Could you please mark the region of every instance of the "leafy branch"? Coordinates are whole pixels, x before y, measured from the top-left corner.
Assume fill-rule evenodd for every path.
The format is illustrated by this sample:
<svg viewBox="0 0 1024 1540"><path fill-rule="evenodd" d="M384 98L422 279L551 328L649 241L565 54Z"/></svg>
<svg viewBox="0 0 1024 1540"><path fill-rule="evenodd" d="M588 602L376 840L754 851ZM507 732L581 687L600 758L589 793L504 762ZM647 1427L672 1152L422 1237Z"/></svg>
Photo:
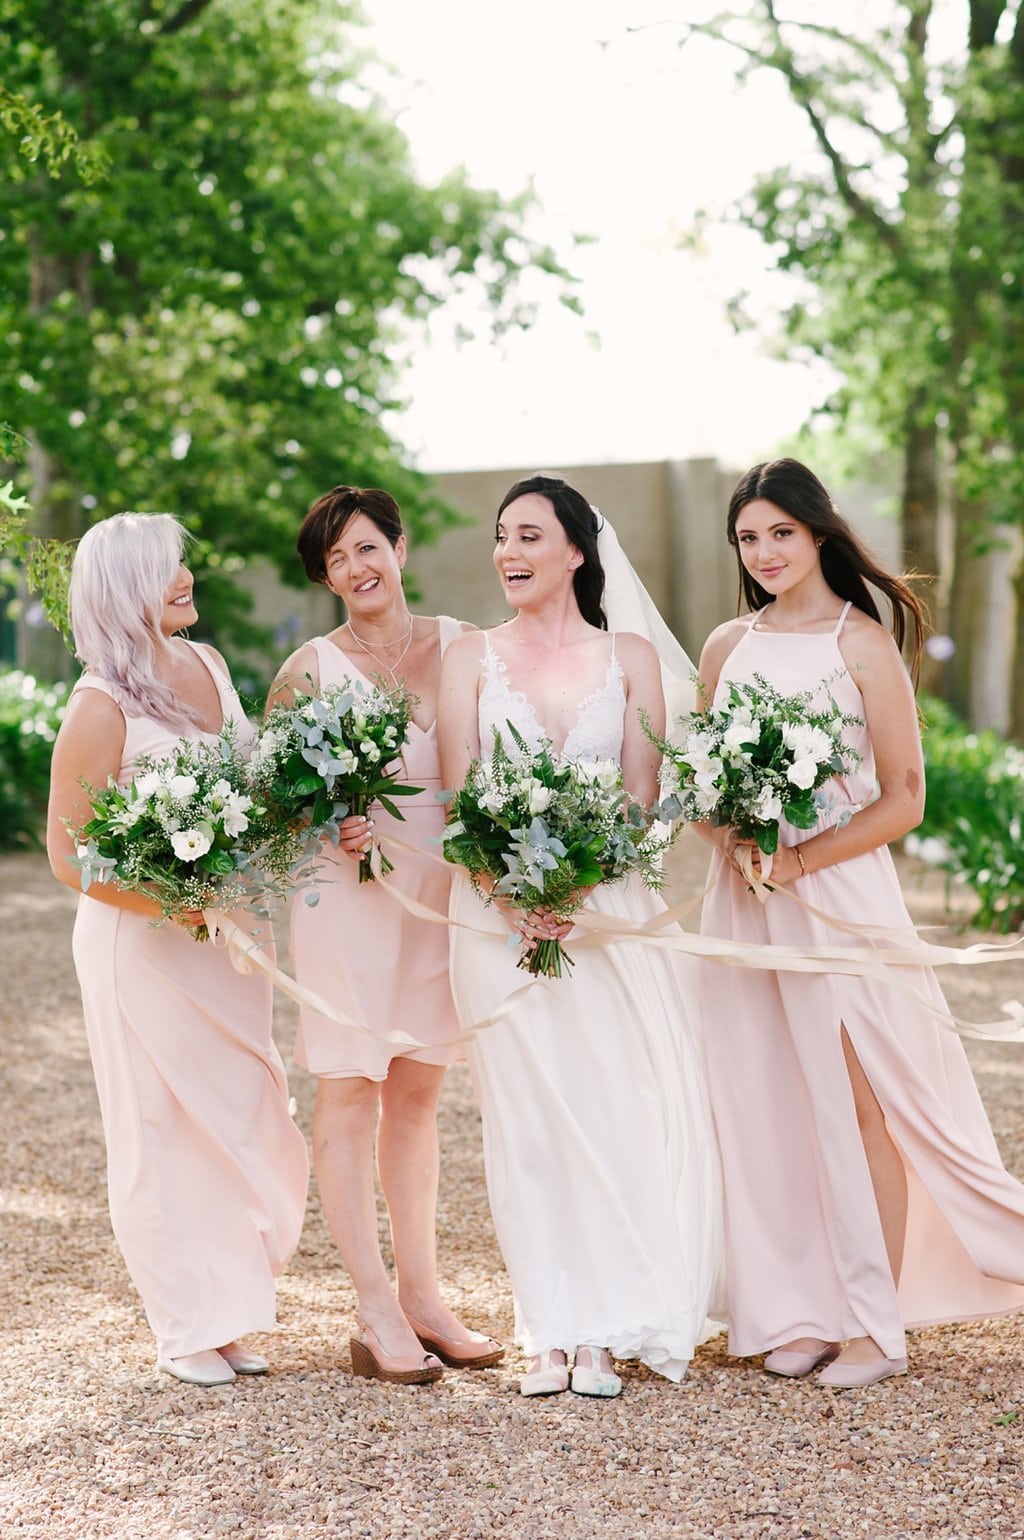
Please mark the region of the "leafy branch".
<svg viewBox="0 0 1024 1540"><path fill-rule="evenodd" d="M0 482L0 551L14 559L22 568L27 587L38 599L48 619L71 646L68 607L68 589L73 550L68 542L50 538L41 538L31 535L27 521L30 505L26 499L15 494L13 481ZM10 430L0 424L0 434L9 439Z"/></svg>

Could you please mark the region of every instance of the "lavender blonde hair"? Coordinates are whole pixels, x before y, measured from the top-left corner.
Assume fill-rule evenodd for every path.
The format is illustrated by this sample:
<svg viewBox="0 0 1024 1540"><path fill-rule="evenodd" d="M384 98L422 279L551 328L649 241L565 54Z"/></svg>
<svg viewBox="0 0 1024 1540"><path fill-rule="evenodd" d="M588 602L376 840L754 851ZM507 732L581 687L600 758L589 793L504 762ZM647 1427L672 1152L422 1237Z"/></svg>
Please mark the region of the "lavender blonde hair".
<svg viewBox="0 0 1024 1540"><path fill-rule="evenodd" d="M114 687L115 697L127 716L151 716L172 728L182 729L196 724L198 716L157 679L154 666L156 645L162 638L160 623L166 594L182 562L188 533L172 514L126 512L109 517L90 528L79 542L73 563L69 591L69 611L77 656L86 669Z"/></svg>

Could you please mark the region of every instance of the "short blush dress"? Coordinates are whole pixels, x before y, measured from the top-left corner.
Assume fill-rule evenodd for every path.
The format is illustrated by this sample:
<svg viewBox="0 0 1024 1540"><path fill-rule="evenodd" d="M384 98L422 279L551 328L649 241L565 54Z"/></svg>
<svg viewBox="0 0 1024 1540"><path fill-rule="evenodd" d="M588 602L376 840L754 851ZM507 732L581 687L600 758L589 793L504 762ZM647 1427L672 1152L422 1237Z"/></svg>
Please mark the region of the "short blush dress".
<svg viewBox="0 0 1024 1540"><path fill-rule="evenodd" d="M906 990L944 1009L944 1000L931 971L898 968L891 983L876 978L761 972L705 963L702 971L711 1096L723 1160L731 1352L757 1354L804 1336L830 1341L870 1335L889 1358L905 1356L904 1328L1024 1309L1024 1188L1004 1169L960 1040ZM864 718L863 700L838 648L847 605L833 634L759 632L755 617L726 661L715 697L720 705L730 682L750 683L756 673L787 694L827 685L842 710ZM732 867L715 851L702 923L704 934L762 944L856 946L871 943L831 928L780 893L761 905ZM841 1042L843 1025L907 1168L909 1207L903 1264L898 1287L891 1274ZM843 921L909 930L912 926L887 846L801 877L793 891L811 906ZM781 844L800 844L877 795L872 744L864 726L847 729L846 740L863 756L857 770L828 784L831 806L814 831L781 826Z"/></svg>
<svg viewBox="0 0 1024 1540"><path fill-rule="evenodd" d="M272 990L265 978L236 973L225 950L194 940L175 922L153 927L145 916L108 906L83 894L78 904L73 950L107 1146L109 1203L114 1233L163 1356L178 1357L221 1346L250 1332L269 1331L275 1324L275 1276L282 1271L300 1238L308 1180L307 1143L290 1115L285 1069L271 1036ZM212 741L213 735L194 730L182 733L148 717L126 716L126 739L117 782L127 785L141 756L166 757L182 737ZM254 732L228 679L201 647L195 649L218 688L224 722L233 724L239 744L251 742ZM118 695L105 681L86 673L74 687ZM248 916L236 912L237 923L253 928Z"/></svg>
<svg viewBox="0 0 1024 1540"><path fill-rule="evenodd" d="M449 981L447 929L410 915L384 888L395 887L446 917L448 911L452 869L443 863L440 841L445 811L436 794L442 788L435 722L425 730L413 723L402 757L404 781L423 788L422 794L398 800L405 821L397 821L377 805L371 811L376 835L390 836L416 848L399 850L384 847L395 868L383 879L359 884L357 862L323 842L320 899L314 908L297 893L291 904L291 955L297 980L360 1024L365 1033L342 1026L309 1007L300 1006L300 1025L294 1052L295 1063L321 1077L385 1079L394 1056L443 1067L461 1056L459 1048L437 1046L458 1032ZM370 679L326 636L311 641L318 658L320 685L341 685L347 680L372 687ZM439 616L440 655L463 633L460 621ZM405 1032L424 1046L415 1050L381 1040L390 1032Z"/></svg>

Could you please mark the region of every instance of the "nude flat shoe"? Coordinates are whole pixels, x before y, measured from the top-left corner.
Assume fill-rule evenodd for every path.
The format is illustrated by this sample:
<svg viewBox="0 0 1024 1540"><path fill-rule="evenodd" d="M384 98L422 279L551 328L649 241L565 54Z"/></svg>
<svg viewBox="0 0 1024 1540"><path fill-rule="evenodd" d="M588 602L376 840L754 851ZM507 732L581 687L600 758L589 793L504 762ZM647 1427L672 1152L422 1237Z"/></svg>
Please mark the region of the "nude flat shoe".
<svg viewBox="0 0 1024 1540"><path fill-rule="evenodd" d="M883 1358L867 1364L829 1364L817 1377L817 1383L832 1388L858 1388L870 1385L890 1376L903 1375L908 1371L906 1357L898 1359Z"/></svg>
<svg viewBox="0 0 1024 1540"><path fill-rule="evenodd" d="M178 1357L157 1356L156 1369L171 1375L181 1382L207 1388L233 1382L236 1377L235 1370L213 1349Z"/></svg>
<svg viewBox="0 0 1024 1540"><path fill-rule="evenodd" d="M424 1347L450 1368L477 1369L493 1366L502 1360L505 1350L500 1342L481 1333L471 1332L469 1340L458 1340L445 1337L432 1330L405 1311L406 1319Z"/></svg>
<svg viewBox="0 0 1024 1540"><path fill-rule="evenodd" d="M524 1396L532 1396L556 1394L567 1391L569 1387L569 1371L566 1363L558 1364L551 1361L553 1353L561 1350L556 1349L543 1352L535 1356L537 1360L537 1368L529 1371L520 1378L520 1394Z"/></svg>
<svg viewBox="0 0 1024 1540"><path fill-rule="evenodd" d="M237 1344L218 1348L218 1353L237 1375L263 1375L269 1372L269 1362L260 1355L254 1353Z"/></svg>
<svg viewBox="0 0 1024 1540"><path fill-rule="evenodd" d="M823 1343L819 1351L811 1352L803 1352L782 1348L775 1349L766 1357L763 1367L768 1373L786 1377L804 1377L823 1365L827 1364L837 1357L841 1349L839 1343Z"/></svg>

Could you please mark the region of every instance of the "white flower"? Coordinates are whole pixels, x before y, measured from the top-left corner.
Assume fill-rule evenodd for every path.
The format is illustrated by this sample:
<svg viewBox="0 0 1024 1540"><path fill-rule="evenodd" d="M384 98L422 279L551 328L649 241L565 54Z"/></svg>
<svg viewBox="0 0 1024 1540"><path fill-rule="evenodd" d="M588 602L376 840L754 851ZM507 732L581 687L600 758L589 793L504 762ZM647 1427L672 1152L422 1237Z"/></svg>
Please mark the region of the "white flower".
<svg viewBox="0 0 1024 1540"><path fill-rule="evenodd" d="M250 797L231 793L229 788L229 795L226 799L222 814L222 823L224 831L228 836L234 838L248 828L249 822L245 812L253 805Z"/></svg>
<svg viewBox="0 0 1024 1540"><path fill-rule="evenodd" d="M380 760L380 751L374 743L368 739L364 739L359 745L360 752L369 763L373 764Z"/></svg>
<svg viewBox="0 0 1024 1540"><path fill-rule="evenodd" d="M207 853L211 847L212 840L204 831L198 828L172 833L171 842L175 854L180 860L193 861Z"/></svg>
<svg viewBox="0 0 1024 1540"><path fill-rule="evenodd" d="M138 799L148 799L160 788L160 775L155 771L149 771L133 780Z"/></svg>
<svg viewBox="0 0 1024 1540"><path fill-rule="evenodd" d="M819 762L812 757L797 758L794 763L787 769L786 775L789 782L800 789L807 789L811 787L817 777Z"/></svg>
<svg viewBox="0 0 1024 1540"><path fill-rule="evenodd" d="M696 787L691 794L691 803L695 811L699 813L709 813L715 810L721 797L721 791L714 787Z"/></svg>
<svg viewBox="0 0 1024 1540"><path fill-rule="evenodd" d="M811 759L817 764L825 762L831 758L834 751L832 741L824 731L811 725L799 723L784 723L782 729L783 742L793 752L795 760Z"/></svg>
<svg viewBox="0 0 1024 1540"><path fill-rule="evenodd" d="M167 790L170 796L175 800L181 801L186 800L195 794L198 790L198 782L195 777L189 774L171 776L167 783Z"/></svg>
<svg viewBox="0 0 1024 1540"><path fill-rule="evenodd" d="M756 820L766 823L777 821L782 815L782 799L772 786L764 785L760 789L752 807L752 815Z"/></svg>
<svg viewBox="0 0 1024 1540"><path fill-rule="evenodd" d="M529 813L535 816L547 810L554 796L553 790L534 780L529 789L528 806Z"/></svg>
<svg viewBox="0 0 1024 1540"><path fill-rule="evenodd" d="M617 788L620 777L620 770L615 761L609 759L591 760L577 760L575 767L578 777L586 783L595 785L607 790Z"/></svg>
<svg viewBox="0 0 1024 1540"><path fill-rule="evenodd" d="M382 736L384 744L389 747L395 747L397 742L397 733L394 725L389 725L385 730Z"/></svg>
<svg viewBox="0 0 1024 1540"><path fill-rule="evenodd" d="M483 790L479 799L479 806L494 817L501 813L504 807L504 800L499 788L492 786Z"/></svg>
<svg viewBox="0 0 1024 1540"><path fill-rule="evenodd" d="M747 711L737 711L722 738L722 746L723 750L738 751L746 745L756 744L760 737L760 723Z"/></svg>
<svg viewBox="0 0 1024 1540"><path fill-rule="evenodd" d="M221 779L214 783L209 795L212 798L218 799L225 802L233 796L232 788L229 782L225 779Z"/></svg>

